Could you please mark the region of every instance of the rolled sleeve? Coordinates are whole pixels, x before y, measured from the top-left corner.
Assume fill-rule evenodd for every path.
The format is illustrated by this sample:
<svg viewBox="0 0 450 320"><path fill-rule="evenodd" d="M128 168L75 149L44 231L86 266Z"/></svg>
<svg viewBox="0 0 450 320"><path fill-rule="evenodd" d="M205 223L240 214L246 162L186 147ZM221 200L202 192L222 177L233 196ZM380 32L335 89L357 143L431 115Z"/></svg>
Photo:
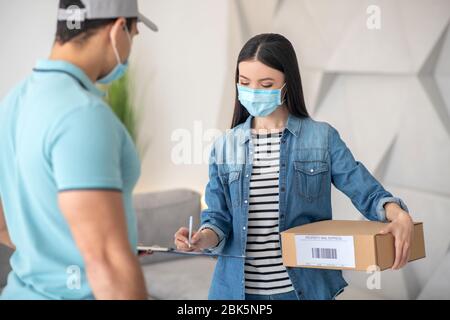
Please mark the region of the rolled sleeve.
<svg viewBox="0 0 450 320"><path fill-rule="evenodd" d="M215 254L219 254L223 249L225 245L225 234L221 229L216 226L212 224L205 224L201 226L200 231L207 229L210 229L215 232L219 239L219 240L218 244L214 247L210 248L207 249L208 252Z"/></svg>
<svg viewBox="0 0 450 320"><path fill-rule="evenodd" d="M377 211L378 220L384 222L389 222L389 221L386 216L386 211L384 207L386 203L395 203L399 205L402 209L409 213L409 210L407 206L402 199L395 197L386 197L379 200L376 211Z"/></svg>

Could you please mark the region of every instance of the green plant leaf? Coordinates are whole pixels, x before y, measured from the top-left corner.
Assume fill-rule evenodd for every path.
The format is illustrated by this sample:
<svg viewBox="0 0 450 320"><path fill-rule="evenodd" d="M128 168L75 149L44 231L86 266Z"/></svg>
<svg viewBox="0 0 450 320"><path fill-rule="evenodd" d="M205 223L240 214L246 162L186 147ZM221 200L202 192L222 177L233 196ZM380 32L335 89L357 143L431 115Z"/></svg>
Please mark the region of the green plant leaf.
<svg viewBox="0 0 450 320"><path fill-rule="evenodd" d="M107 96L106 101L110 106L119 119L124 125L128 131L136 145L137 143L137 134L136 117L135 110L131 102L129 79L128 72L124 77L112 83L109 87L107 91Z"/></svg>

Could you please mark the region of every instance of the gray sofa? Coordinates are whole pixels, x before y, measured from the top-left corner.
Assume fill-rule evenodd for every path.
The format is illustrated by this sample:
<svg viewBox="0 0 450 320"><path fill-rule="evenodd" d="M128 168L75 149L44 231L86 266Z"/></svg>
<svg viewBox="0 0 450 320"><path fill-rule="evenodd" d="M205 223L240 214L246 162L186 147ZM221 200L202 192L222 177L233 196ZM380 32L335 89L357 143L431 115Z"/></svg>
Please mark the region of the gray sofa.
<svg viewBox="0 0 450 320"><path fill-rule="evenodd" d="M141 258L141 263L150 297L154 299L164 299L187 300L206 299L211 278L215 263L214 258L202 257L188 257L169 254L155 253L154 255ZM139 242L145 245L173 246L173 235L180 226L186 226L190 215L194 216L194 226L198 227L200 214L200 194L189 190L174 190L170 191L135 195L134 204L138 220ZM0 290L5 286L7 275L10 271L9 262L11 251L0 245Z"/></svg>

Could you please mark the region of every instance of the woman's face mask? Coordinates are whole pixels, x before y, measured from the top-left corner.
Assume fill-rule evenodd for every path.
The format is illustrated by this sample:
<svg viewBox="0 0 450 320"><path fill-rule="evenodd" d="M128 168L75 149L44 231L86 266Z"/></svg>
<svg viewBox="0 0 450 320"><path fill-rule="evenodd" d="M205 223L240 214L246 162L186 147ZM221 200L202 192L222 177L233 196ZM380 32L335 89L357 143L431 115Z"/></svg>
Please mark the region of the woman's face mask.
<svg viewBox="0 0 450 320"><path fill-rule="evenodd" d="M116 45L112 38L112 34L111 36L111 42L113 49L115 55L118 62L116 66L109 74L102 78L97 81L98 83L103 84L109 84L116 80L117 80L124 76L127 70L129 65L128 62L128 58L123 64L122 62ZM131 36L127 26L125 26L125 30L131 47L132 43Z"/></svg>
<svg viewBox="0 0 450 320"><path fill-rule="evenodd" d="M238 92L238 98L241 103L253 117L265 117L269 115L275 111L278 107L284 103L283 88L287 85L285 84L279 89L271 90L273 89L254 89L237 84Z"/></svg>

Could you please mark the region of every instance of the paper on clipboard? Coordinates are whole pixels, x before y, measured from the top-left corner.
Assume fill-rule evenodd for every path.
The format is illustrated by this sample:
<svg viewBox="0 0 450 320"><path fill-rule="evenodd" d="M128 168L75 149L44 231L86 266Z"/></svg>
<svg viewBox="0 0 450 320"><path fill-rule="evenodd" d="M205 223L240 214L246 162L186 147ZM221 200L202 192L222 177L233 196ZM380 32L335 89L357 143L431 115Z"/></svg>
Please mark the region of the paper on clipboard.
<svg viewBox="0 0 450 320"><path fill-rule="evenodd" d="M199 252L190 252L180 251L173 248L162 247L158 246L138 246L137 249L139 253L165 253L182 255L195 256L201 256L220 257L218 256L233 258L245 258L249 259L245 256L231 255L220 254L216 254L209 252L205 251Z"/></svg>

